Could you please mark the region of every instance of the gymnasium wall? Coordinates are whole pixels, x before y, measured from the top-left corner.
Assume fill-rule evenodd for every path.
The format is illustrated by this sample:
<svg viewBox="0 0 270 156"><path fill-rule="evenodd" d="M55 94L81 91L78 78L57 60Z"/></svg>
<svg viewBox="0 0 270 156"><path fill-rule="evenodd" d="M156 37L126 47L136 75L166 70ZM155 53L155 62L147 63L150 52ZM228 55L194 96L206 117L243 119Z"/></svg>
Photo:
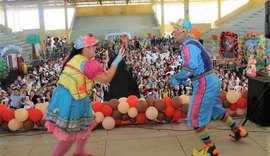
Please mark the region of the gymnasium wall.
<svg viewBox="0 0 270 156"><path fill-rule="evenodd" d="M151 14L153 13L151 5L150 4L148 5L124 5L106 6L98 6L80 7L76 7L75 10L75 16L93 16L114 15L118 15L137 14Z"/></svg>

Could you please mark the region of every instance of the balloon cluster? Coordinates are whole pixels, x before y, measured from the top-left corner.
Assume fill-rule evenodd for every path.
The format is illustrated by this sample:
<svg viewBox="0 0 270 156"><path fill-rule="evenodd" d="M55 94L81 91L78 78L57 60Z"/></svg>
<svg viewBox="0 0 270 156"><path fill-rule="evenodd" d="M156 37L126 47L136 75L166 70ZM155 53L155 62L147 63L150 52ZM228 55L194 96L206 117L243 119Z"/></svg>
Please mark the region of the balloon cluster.
<svg viewBox="0 0 270 156"><path fill-rule="evenodd" d="M223 107L228 109L228 113L231 115L243 116L246 115L247 107L247 91L242 92L238 92L234 90L229 90L228 92L224 91L221 91L220 94L220 99L223 105Z"/></svg>
<svg viewBox="0 0 270 156"><path fill-rule="evenodd" d="M176 96L172 98L168 97L161 99L154 99L153 97L149 97L146 99L140 99L134 95L131 95L127 97L123 97L119 99L112 99L109 101L104 101L103 103L99 102L93 102L93 109L95 113L96 120L98 123L102 123L103 128L108 129L113 129L115 125L132 124L144 124L150 122L177 122L181 118L186 118L189 102L189 97L185 95L181 95L180 97Z"/></svg>
<svg viewBox="0 0 270 156"><path fill-rule="evenodd" d="M111 99L110 101L98 102L93 102L92 105L95 115L97 123L101 123L104 129L113 129L116 125L135 124L141 124L157 122L157 123L178 122L182 118L186 118L187 113L189 105L190 98L186 95L176 96L172 98L168 97L161 99L154 99L153 97L149 97L146 99L140 99L134 95L131 95L127 97L123 97L119 99ZM0 104L0 129L7 131L7 130L16 131L22 129L30 130L36 127L44 127L45 121L43 118L43 116L47 109L48 103L39 103L41 104L36 104L35 109L29 109L27 110L22 108L15 110L9 109L5 104ZM228 109L229 114L234 115L242 116L246 114L247 106L247 91L243 92L238 92L233 90L227 91L229 92L223 91L220 92L220 99L223 107Z"/></svg>
<svg viewBox="0 0 270 156"><path fill-rule="evenodd" d="M23 108L17 109L15 111L11 109L9 109L6 105L2 104L0 104L0 128L5 131L11 130L12 131L16 131L20 129L20 128L24 129L29 130L33 129L35 126L40 127L44 127L45 121L43 118L43 115L47 109L48 103L38 103L40 104L36 104L35 109L32 108L27 110Z"/></svg>

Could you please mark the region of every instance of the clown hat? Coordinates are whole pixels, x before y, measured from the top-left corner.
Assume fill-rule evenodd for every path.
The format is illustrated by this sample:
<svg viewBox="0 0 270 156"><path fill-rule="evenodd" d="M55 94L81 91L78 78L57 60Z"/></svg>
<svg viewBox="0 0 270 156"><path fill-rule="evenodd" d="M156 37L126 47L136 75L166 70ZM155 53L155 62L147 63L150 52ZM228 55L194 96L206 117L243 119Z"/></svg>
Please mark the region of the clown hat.
<svg viewBox="0 0 270 156"><path fill-rule="evenodd" d="M182 19L179 19L176 23L172 22L170 22L170 25L176 28L183 28L189 31L189 33L192 29L192 25L190 21Z"/></svg>
<svg viewBox="0 0 270 156"><path fill-rule="evenodd" d="M89 37L91 36L81 36L75 40L75 44L74 46L77 50L80 49L85 48L83 47L88 47L96 45L99 43L99 40L97 39L93 36Z"/></svg>

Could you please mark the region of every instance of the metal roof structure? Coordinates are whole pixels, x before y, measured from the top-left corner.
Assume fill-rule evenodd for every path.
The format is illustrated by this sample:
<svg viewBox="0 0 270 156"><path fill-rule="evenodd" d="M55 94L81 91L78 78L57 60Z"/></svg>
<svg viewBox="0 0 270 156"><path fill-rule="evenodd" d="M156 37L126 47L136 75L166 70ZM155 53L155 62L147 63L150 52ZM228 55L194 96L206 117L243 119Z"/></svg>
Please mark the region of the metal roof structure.
<svg viewBox="0 0 270 156"><path fill-rule="evenodd" d="M35 6L39 3L43 3L46 8L46 6L51 7L49 6L53 7L62 6L66 4L70 6L82 6L101 5L112 5L123 4L134 4L153 3L158 3L161 1L159 0L0 0L0 8L2 5L6 5L8 7L14 7L18 6L23 7L28 7ZM186 1L193 2L204 2L217 1L215 0L188 0ZM166 2L183 2L186 0L163 0Z"/></svg>

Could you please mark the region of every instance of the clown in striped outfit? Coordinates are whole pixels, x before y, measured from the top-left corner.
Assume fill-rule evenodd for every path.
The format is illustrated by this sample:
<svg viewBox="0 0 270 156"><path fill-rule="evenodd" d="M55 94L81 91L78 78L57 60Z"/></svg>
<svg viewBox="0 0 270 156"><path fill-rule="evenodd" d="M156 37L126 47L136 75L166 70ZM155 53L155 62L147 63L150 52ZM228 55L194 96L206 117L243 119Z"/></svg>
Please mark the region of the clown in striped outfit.
<svg viewBox="0 0 270 156"><path fill-rule="evenodd" d="M247 131L242 128L238 127L235 122L231 117L224 109L219 99L220 87L220 82L217 76L213 70L212 62L208 54L202 44L193 38L191 33L192 31L192 24L186 20L180 19L176 23L170 22L174 29L173 33L176 40L182 44L181 49L181 54L183 61L182 67L181 71L177 73L171 77L171 84L175 87L181 83L185 84L188 78L190 78L192 82L193 90L188 111L187 120L187 124L193 128L200 139L203 141L204 145L202 150L193 150L192 155L196 156L201 155L207 155L216 156L218 155L218 151L214 143L211 139L208 133L207 124L212 120L219 119L229 126L233 132L232 139L234 141L240 140L242 137L246 137L248 135Z"/></svg>

